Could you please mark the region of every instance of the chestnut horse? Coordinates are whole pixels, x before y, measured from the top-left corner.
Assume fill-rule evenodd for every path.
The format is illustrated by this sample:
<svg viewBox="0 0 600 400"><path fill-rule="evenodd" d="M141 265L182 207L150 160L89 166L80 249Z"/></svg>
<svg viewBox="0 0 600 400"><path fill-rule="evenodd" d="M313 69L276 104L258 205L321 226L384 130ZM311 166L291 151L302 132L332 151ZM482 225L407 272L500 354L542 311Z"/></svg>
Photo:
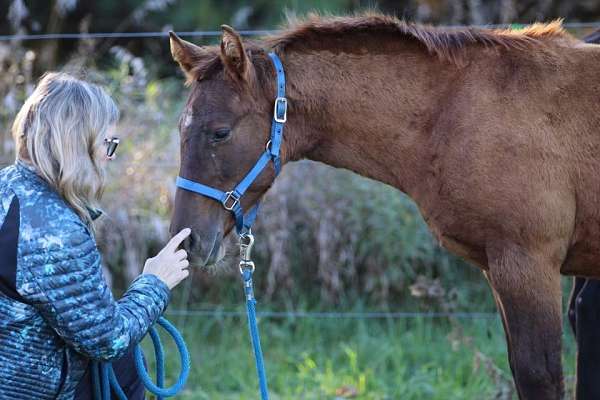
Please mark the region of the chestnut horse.
<svg viewBox="0 0 600 400"><path fill-rule="evenodd" d="M244 42L234 30L224 25L221 46L198 47L171 34L171 53L186 75L192 89L180 121L181 145L180 176L227 191L240 181L263 152L268 139L276 90L275 71L266 52L275 51L283 62L287 77L288 119L281 151L283 163L306 158L346 169L390 185L409 195L417 204L428 225L444 247L482 269L491 286L505 328L510 363L520 399L560 400L564 393L561 353L562 318L560 274L600 277L600 112L600 47L578 41L563 31L560 23L536 24L517 31L467 28L441 29L410 24L385 15L369 14L364 16L327 18L312 16L259 43ZM194 231L186 246L197 264L213 263L220 257L222 238L233 228L233 217L216 201L178 188L171 227L173 232L190 225ZM274 182L274 169L269 166L258 178L241 201L245 210L255 204Z"/></svg>

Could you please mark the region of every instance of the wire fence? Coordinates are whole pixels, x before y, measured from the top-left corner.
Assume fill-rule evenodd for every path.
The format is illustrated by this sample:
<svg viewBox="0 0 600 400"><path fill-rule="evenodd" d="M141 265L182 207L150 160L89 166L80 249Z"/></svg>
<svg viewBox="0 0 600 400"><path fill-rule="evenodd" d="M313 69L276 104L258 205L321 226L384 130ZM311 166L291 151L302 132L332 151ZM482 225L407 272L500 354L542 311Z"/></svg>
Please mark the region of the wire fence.
<svg viewBox="0 0 600 400"><path fill-rule="evenodd" d="M257 311L258 318L269 319L289 320L298 319L326 319L333 320L337 319L368 320L394 320L424 318L422 319L454 319L489 320L498 318L498 314L494 312L319 312L297 311L269 311ZM0 35L0 41L70 40L77 40L115 38L164 38L169 36L167 31L159 32L65 33L22 34ZM167 310L166 315L171 316L218 319L223 318L246 318L246 311L212 309L200 310L178 310ZM176 168L178 163L143 161L127 163L123 167L141 167ZM205 31L190 31L176 32L180 37L218 37L223 33L219 30L207 30ZM600 21L598 22L567 22L562 25L567 29L585 29L600 28ZM262 36L276 34L278 30L240 30L239 33L244 36ZM517 24L489 24L473 26L479 28L505 28L517 26ZM7 164L12 161L1 159L0 165ZM464 26L447 26L452 29Z"/></svg>
<svg viewBox="0 0 600 400"><path fill-rule="evenodd" d="M111 33L107 32L103 33L57 33L35 34L0 35L0 41L5 41L52 40L77 39L121 38L161 38L168 37L169 33L166 31L158 32L120 32ZM183 37L216 37L221 35L223 31L214 31L189 31L177 32L177 35ZM237 32L244 36L260 36L272 34L278 32L275 30L242 30Z"/></svg>
<svg viewBox="0 0 600 400"><path fill-rule="evenodd" d="M316 312L294 311L260 311L256 313L259 318L274 319L371 319L412 319L416 318L435 319L444 319L448 318L463 319L494 319L498 317L498 314L494 312ZM245 311L225 310L211 309L213 310L167 310L166 315L171 316L197 317L204 318L244 318L246 315Z"/></svg>
<svg viewBox="0 0 600 400"><path fill-rule="evenodd" d="M0 41L23 41L46 40L65 40L88 39L117 38L163 38L168 37L168 31L156 31L152 32L110 32L88 33L53 33L0 35ZM183 37L219 37L223 32L219 30L207 30L205 31L187 31L177 32L177 35ZM600 28L600 21L594 22L569 22L563 23L563 27L567 29L585 29ZM263 30L243 30L237 31L244 36L264 36L278 33L278 30L265 29ZM473 25L469 27L484 28L505 28L522 26L524 24L487 24L485 25ZM463 25L449 25L448 28L456 28L467 27Z"/></svg>

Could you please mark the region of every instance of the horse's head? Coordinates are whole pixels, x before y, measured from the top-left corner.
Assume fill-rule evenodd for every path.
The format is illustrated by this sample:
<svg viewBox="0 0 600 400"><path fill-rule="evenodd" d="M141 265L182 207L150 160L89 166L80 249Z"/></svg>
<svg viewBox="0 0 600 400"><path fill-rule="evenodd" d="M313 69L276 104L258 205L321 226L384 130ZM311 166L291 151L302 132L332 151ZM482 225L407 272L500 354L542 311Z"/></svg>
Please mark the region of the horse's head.
<svg viewBox="0 0 600 400"><path fill-rule="evenodd" d="M220 46L200 47L183 40L171 33L170 45L173 58L179 63L191 87L191 92L179 121L181 166L179 176L225 191L231 190L247 173L265 149L269 136L275 89L273 70L266 53L260 49L252 46L245 47L238 33L225 25ZM178 188L175 199L175 206L170 229L172 234L185 227L192 227L192 234L185 244L194 264L205 265L218 261L224 253L221 247L223 237L233 228L234 220L230 212L226 211L218 201ZM273 183L275 169L270 165L261 174L241 200L244 210L250 209Z"/></svg>

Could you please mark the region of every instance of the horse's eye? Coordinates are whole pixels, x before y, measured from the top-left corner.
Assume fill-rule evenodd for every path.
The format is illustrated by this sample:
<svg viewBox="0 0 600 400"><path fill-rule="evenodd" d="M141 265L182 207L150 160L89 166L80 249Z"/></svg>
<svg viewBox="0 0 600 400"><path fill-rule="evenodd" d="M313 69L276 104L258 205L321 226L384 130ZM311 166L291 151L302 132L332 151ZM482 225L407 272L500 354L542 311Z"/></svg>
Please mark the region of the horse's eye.
<svg viewBox="0 0 600 400"><path fill-rule="evenodd" d="M216 141L220 141L226 139L230 134L230 129L224 128L223 129L219 129L214 132L214 140Z"/></svg>

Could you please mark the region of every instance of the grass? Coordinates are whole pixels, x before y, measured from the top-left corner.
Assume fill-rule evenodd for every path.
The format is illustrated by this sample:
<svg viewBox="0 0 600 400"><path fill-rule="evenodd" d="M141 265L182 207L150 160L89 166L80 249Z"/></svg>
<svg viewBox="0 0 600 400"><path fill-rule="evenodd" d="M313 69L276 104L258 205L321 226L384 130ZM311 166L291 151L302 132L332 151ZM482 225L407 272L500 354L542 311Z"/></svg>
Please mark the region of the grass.
<svg viewBox="0 0 600 400"><path fill-rule="evenodd" d="M260 326L272 399L347 399L460 400L513 399L511 376L507 364L505 343L501 323L498 319L477 319L453 321L420 317L400 320L303 319L261 320ZM258 391L254 365L245 318L236 317L208 318L189 317L184 321L173 319L182 330L192 355L192 371L185 391L178 399L258 399ZM572 338L569 333L565 340L565 376L573 376L574 348ZM179 370L177 354L172 343L167 343L168 369L172 380Z"/></svg>

